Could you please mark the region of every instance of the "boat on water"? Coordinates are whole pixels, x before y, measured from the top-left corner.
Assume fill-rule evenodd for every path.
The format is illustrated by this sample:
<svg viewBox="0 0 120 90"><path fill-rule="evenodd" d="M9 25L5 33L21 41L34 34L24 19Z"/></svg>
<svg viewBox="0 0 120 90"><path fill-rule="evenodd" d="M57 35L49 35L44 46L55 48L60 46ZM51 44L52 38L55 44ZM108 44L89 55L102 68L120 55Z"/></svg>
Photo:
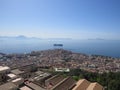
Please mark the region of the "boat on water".
<svg viewBox="0 0 120 90"><path fill-rule="evenodd" d="M53 46L61 46L62 48L63 44L53 44Z"/></svg>

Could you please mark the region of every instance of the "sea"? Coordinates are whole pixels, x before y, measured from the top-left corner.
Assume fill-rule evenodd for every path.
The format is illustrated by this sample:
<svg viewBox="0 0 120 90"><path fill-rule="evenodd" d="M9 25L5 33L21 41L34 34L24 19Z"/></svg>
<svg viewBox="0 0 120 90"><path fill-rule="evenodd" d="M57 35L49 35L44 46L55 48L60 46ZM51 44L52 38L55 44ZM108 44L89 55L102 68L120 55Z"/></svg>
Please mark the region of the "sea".
<svg viewBox="0 0 120 90"><path fill-rule="evenodd" d="M70 39L63 40L65 39L60 40L44 39L0 39L0 52L3 53L9 54L16 53L30 53L32 51L38 51L52 49L62 49L69 50L73 52L82 53L90 55L100 55L113 57L120 58L120 40L74 40L72 39L68 40ZM52 44L63 44L63 47L56 47Z"/></svg>

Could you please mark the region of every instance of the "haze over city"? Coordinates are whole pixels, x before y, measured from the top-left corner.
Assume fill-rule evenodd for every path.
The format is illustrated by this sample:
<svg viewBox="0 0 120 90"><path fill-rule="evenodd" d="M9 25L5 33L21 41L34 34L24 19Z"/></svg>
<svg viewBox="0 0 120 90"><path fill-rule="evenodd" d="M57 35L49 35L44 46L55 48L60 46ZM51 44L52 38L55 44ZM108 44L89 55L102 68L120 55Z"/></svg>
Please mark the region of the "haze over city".
<svg viewBox="0 0 120 90"><path fill-rule="evenodd" d="M119 32L120 34L120 0L70 0L0 0L0 36L14 36L23 35L29 37L50 38L63 38L84 39L92 39L97 38L108 39L112 39L116 40L120 39Z"/></svg>

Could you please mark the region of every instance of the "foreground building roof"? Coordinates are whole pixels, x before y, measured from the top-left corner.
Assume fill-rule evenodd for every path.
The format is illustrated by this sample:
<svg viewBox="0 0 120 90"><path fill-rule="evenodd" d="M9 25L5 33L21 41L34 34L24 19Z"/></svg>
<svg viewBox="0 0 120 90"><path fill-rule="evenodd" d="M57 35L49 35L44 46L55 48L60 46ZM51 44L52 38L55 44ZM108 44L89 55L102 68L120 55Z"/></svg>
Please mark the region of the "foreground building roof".
<svg viewBox="0 0 120 90"><path fill-rule="evenodd" d="M24 73L24 71L20 71L19 69L15 69L11 71L13 73L17 75Z"/></svg>
<svg viewBox="0 0 120 90"><path fill-rule="evenodd" d="M104 90L102 86L100 84L96 83L91 83L87 89L88 90Z"/></svg>
<svg viewBox="0 0 120 90"><path fill-rule="evenodd" d="M0 86L0 90L17 90L18 88L16 85L10 82L5 84L4 84Z"/></svg>
<svg viewBox="0 0 120 90"><path fill-rule="evenodd" d="M5 66L0 66L0 73L7 71L11 70L10 69L9 67Z"/></svg>
<svg viewBox="0 0 120 90"><path fill-rule="evenodd" d="M76 86L72 89L75 90L86 90L90 84L90 82L85 79L83 79L79 80L76 84Z"/></svg>
<svg viewBox="0 0 120 90"><path fill-rule="evenodd" d="M79 80L76 84L76 86L71 90L104 90L103 86L102 86L99 84L95 82L96 83L92 83L86 80L86 79L83 79Z"/></svg>
<svg viewBox="0 0 120 90"><path fill-rule="evenodd" d="M72 86L75 86L76 81L73 79L72 78L72 77L68 77L66 78L57 84L56 86L51 89L52 90L70 90L74 87Z"/></svg>

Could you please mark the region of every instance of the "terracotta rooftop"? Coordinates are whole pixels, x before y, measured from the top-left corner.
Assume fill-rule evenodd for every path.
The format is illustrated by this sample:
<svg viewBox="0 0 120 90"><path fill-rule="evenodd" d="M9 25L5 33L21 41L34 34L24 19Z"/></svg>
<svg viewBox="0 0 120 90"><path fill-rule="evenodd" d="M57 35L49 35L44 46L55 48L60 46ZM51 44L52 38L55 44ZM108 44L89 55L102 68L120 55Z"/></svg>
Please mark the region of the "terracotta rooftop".
<svg viewBox="0 0 120 90"><path fill-rule="evenodd" d="M103 86L102 86L98 83L92 83L86 80L86 79L83 79L79 80L76 84L76 86L71 90L104 90Z"/></svg>
<svg viewBox="0 0 120 90"><path fill-rule="evenodd" d="M71 90L86 90L90 84L90 82L85 79L83 79L79 80L76 84L76 86Z"/></svg>
<svg viewBox="0 0 120 90"><path fill-rule="evenodd" d="M102 86L100 84L96 83L91 83L87 89L85 90L104 90Z"/></svg>

